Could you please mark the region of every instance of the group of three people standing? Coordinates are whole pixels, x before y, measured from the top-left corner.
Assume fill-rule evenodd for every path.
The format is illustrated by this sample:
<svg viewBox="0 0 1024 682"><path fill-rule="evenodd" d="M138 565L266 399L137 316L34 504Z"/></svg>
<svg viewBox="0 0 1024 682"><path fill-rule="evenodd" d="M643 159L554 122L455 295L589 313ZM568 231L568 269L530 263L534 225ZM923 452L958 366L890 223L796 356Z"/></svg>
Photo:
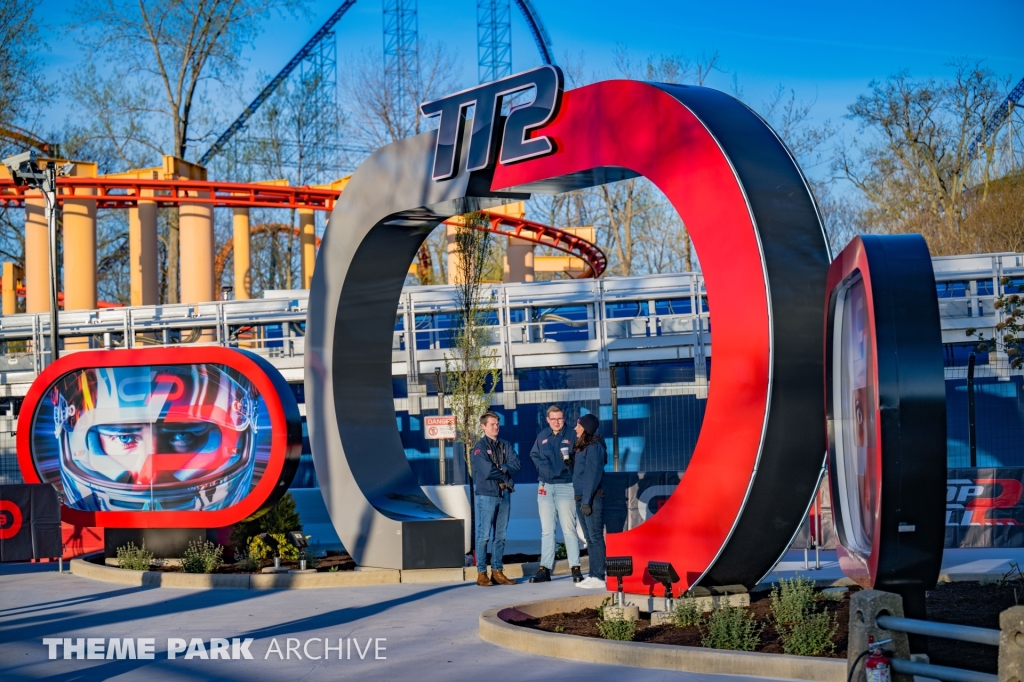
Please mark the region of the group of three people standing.
<svg viewBox="0 0 1024 682"><path fill-rule="evenodd" d="M598 434L599 420L594 414L585 414L577 420L573 434L566 428L564 410L553 404L546 412L547 427L539 433L530 454L538 473L538 507L541 523L541 566L529 582L550 582L555 559L555 521L561 526L573 580L582 589L605 589L605 557L602 479L607 456L603 441ZM472 466L475 496L477 585L516 584L503 573L503 555L515 475L520 471L520 460L511 443L499 438L499 417L491 411L480 417L484 435L472 450ZM587 544L589 560L589 576L584 579L581 571L577 518ZM486 574L488 551L491 559L491 575Z"/></svg>

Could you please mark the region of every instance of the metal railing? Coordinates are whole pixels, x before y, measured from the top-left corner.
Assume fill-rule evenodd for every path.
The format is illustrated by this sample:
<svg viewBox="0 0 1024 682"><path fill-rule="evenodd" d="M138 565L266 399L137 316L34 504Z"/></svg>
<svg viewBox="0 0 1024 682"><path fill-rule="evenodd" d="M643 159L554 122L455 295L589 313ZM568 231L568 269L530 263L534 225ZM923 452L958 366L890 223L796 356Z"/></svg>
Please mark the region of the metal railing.
<svg viewBox="0 0 1024 682"><path fill-rule="evenodd" d="M675 274L491 285L493 331L489 338L505 376L512 377L517 367L596 364L603 375L612 363L686 357L701 365L711 354L710 317L702 273ZM262 299L62 312L60 334L68 351L84 348L129 348L143 346L206 343L245 348L272 358L292 358L304 354L304 329L308 292L301 290L270 292ZM975 326L991 337L1000 315L991 307L1005 275L1024 288L1024 254L996 254L990 255L935 258L936 285L944 289L940 303L945 343L962 344L970 342L963 330ZM430 374L440 365L451 340L456 310L453 286L411 286L402 291L392 345L394 374L406 376L410 385L420 384L420 373ZM49 318L44 313L0 316L0 384L28 382L49 362Z"/></svg>
<svg viewBox="0 0 1024 682"><path fill-rule="evenodd" d="M851 598L848 657L849 679L863 670L860 664L867 652L878 645L867 642L887 643L886 652L893 672L951 682L1005 682L1019 678L1024 665L1024 607L1012 607L1001 613L1001 630L903 617L892 613L903 614L902 599L899 595L873 590L865 590L854 594ZM940 638L986 645L999 648L999 669L997 675L914 660L910 652L908 634Z"/></svg>

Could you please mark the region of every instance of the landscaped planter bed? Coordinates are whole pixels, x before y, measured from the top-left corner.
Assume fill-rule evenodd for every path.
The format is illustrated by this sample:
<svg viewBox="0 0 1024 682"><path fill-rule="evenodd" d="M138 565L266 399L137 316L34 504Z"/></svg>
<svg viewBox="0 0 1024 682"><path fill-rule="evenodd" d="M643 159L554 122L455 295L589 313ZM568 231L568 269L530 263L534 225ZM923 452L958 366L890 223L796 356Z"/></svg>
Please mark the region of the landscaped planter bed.
<svg viewBox="0 0 1024 682"><path fill-rule="evenodd" d="M963 582L945 583L927 594L928 620L995 629L999 629L999 614L1006 609L1024 602L1024 581L984 584L976 582ZM954 667L965 668L993 674L997 673L998 650L993 646L928 637L930 663Z"/></svg>
<svg viewBox="0 0 1024 682"><path fill-rule="evenodd" d="M599 611L592 608L573 613L560 613L529 620L515 621L516 625L552 632L600 638L598 630ZM641 611L641 617L637 624L636 636L633 641L640 642L697 647L702 647L701 629L697 626L679 627L668 625L650 626L649 614ZM748 610L763 627L760 638L760 644L754 651L762 653L784 653L774 624L770 618L769 592L750 593L751 604ZM846 658L849 614L849 596L838 602L826 601L821 604L837 619L836 648L832 654L820 654L827 657Z"/></svg>
<svg viewBox="0 0 1024 682"><path fill-rule="evenodd" d="M999 613L1024 599L1024 584L1019 582L998 584L983 584L976 582L942 583L927 594L928 620L999 629ZM996 647L928 637L928 653L932 663L996 674L998 651ZM508 619L509 624L553 633L598 638L599 611L595 608L587 608L576 612L551 614L535 618ZM671 625L650 626L649 614L642 612L633 642L702 647L702 626L679 627ZM750 593L751 604L747 609L762 627L757 653L783 654L782 644L771 616L769 591ZM849 594L858 588L852 588L841 601L821 601L818 606L825 608L837 621L834 651L819 656L846 659L849 621Z"/></svg>
<svg viewBox="0 0 1024 682"><path fill-rule="evenodd" d="M331 553L325 557L320 557L314 570L318 572L345 571L355 570L356 564L347 553ZM245 571L236 563L223 563L214 570L213 574L251 574L260 573L262 568L273 566L273 560L264 561L260 569ZM147 570L155 572L180 573L184 570L180 565L167 565L159 566L154 564ZM295 571L299 570L299 562L294 560L281 560L281 568L287 568ZM100 559L100 564L104 560Z"/></svg>

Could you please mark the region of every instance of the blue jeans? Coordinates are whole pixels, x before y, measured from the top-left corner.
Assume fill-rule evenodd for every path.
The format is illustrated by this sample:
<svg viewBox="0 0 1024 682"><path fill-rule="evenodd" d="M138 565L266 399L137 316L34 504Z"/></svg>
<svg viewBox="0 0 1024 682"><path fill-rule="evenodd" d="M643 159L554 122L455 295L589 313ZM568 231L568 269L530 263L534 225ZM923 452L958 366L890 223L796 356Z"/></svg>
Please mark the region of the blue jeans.
<svg viewBox="0 0 1024 682"><path fill-rule="evenodd" d="M550 569L554 567L555 555L555 528L556 516L560 524L565 541L568 561L571 566L580 566L580 549L576 526L576 508L572 483L539 483L537 500L542 532L540 565Z"/></svg>
<svg viewBox="0 0 1024 682"><path fill-rule="evenodd" d="M502 570L506 533L510 511L510 493L506 492L501 498L483 495L475 495L476 535L476 548L477 568L479 573L486 573L487 568L486 559L489 548L491 555L491 565L494 570Z"/></svg>
<svg viewBox="0 0 1024 682"><path fill-rule="evenodd" d="M591 505L592 513L585 517L579 509L583 502L577 502L577 510L587 544L589 560L589 575L604 581L606 577L605 559L606 555L603 516L603 497L595 497Z"/></svg>

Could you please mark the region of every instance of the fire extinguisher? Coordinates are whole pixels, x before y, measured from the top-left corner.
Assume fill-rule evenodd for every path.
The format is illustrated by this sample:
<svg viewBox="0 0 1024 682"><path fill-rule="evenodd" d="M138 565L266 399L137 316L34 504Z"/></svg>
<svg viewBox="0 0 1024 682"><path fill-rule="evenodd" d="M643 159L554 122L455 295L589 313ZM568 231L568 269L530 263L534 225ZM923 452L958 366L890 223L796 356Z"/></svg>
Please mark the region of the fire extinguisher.
<svg viewBox="0 0 1024 682"><path fill-rule="evenodd" d="M869 654L865 662L866 682L891 682L890 669L890 659L885 656L881 647L881 643L875 644L873 636L869 636Z"/></svg>

